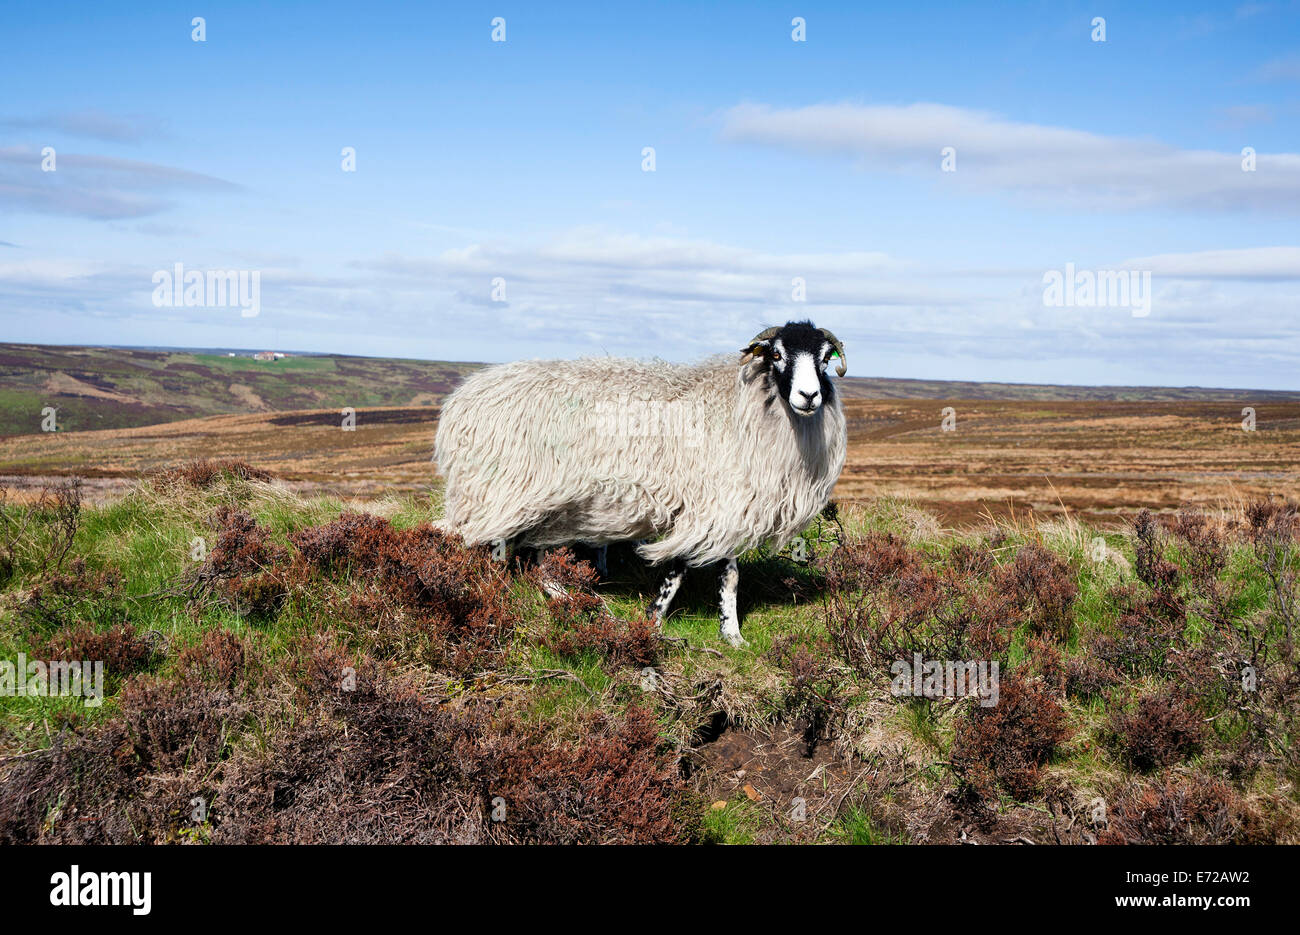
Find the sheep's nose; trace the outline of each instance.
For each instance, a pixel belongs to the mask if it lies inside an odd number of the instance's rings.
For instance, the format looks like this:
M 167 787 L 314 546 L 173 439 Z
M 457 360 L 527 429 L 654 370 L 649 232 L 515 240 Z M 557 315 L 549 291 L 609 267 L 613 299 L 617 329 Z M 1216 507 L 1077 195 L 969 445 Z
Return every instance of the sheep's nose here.
M 821 391 L 814 391 L 810 393 L 806 391 L 799 390 L 798 392 L 810 405 L 815 402 Z

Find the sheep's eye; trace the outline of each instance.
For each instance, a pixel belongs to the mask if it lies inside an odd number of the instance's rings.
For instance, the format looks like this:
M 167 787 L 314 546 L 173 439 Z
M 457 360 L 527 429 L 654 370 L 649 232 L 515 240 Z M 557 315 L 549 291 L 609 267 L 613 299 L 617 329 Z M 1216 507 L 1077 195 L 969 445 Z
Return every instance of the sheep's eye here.
M 776 362 L 781 360 L 782 356 L 780 352 L 775 349 L 771 351 L 771 357 L 772 361 Z

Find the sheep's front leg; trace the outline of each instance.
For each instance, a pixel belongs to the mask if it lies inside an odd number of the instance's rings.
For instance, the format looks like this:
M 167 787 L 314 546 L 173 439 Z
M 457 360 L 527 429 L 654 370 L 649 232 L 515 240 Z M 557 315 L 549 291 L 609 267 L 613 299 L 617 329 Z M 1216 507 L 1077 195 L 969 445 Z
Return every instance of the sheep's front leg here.
M 728 559 L 720 577 L 720 636 L 731 645 L 738 648 L 749 644 L 741 634 L 737 606 L 737 591 L 739 580 L 738 564 L 735 556 Z
M 651 605 L 650 612 L 657 627 L 661 628 L 667 616 L 668 610 L 682 582 L 685 572 L 685 563 L 678 560 L 673 566 L 671 570 L 660 586 L 658 596 Z

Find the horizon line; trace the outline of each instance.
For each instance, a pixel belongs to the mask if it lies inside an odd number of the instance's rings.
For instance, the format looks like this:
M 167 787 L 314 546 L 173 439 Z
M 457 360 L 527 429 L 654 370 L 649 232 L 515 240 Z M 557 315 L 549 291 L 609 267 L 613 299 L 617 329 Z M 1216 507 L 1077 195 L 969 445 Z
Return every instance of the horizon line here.
M 374 360 L 407 361 L 475 366 L 495 366 L 493 362 L 414 357 L 398 357 L 328 351 L 276 350 L 268 346 L 248 347 L 216 346 L 196 347 L 161 345 L 127 345 L 64 343 L 45 343 L 14 341 L 0 341 L 0 347 L 40 347 L 113 350 L 164 351 L 188 353 L 221 352 L 243 352 L 251 354 L 268 352 L 307 357 L 331 357 Z M 933 383 L 1074 389 L 1117 390 L 1132 389 L 1220 391 L 1239 393 L 1278 394 L 1300 394 L 1300 387 L 1293 389 L 1267 389 L 1246 387 L 1206 386 L 1194 384 L 1136 384 L 1041 383 L 998 380 L 980 380 L 921 377 L 846 376 L 834 379 L 853 381 L 875 381 L 905 383 Z

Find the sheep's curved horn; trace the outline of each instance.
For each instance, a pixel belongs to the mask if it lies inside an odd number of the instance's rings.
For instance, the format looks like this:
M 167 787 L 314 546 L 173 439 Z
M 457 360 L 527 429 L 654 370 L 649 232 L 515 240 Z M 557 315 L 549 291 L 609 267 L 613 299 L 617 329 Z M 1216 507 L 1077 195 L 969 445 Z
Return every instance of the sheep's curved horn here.
M 752 339 L 740 352 L 746 356 L 742 359 L 742 363 L 746 363 L 752 356 L 758 345 L 762 343 L 770 340 L 778 334 L 782 330 L 778 327 L 770 327 L 761 332 Z
M 824 336 L 834 347 L 839 357 L 839 362 L 837 366 L 837 375 L 842 377 L 846 373 L 847 367 L 843 344 L 834 334 L 825 328 L 819 329 Z

